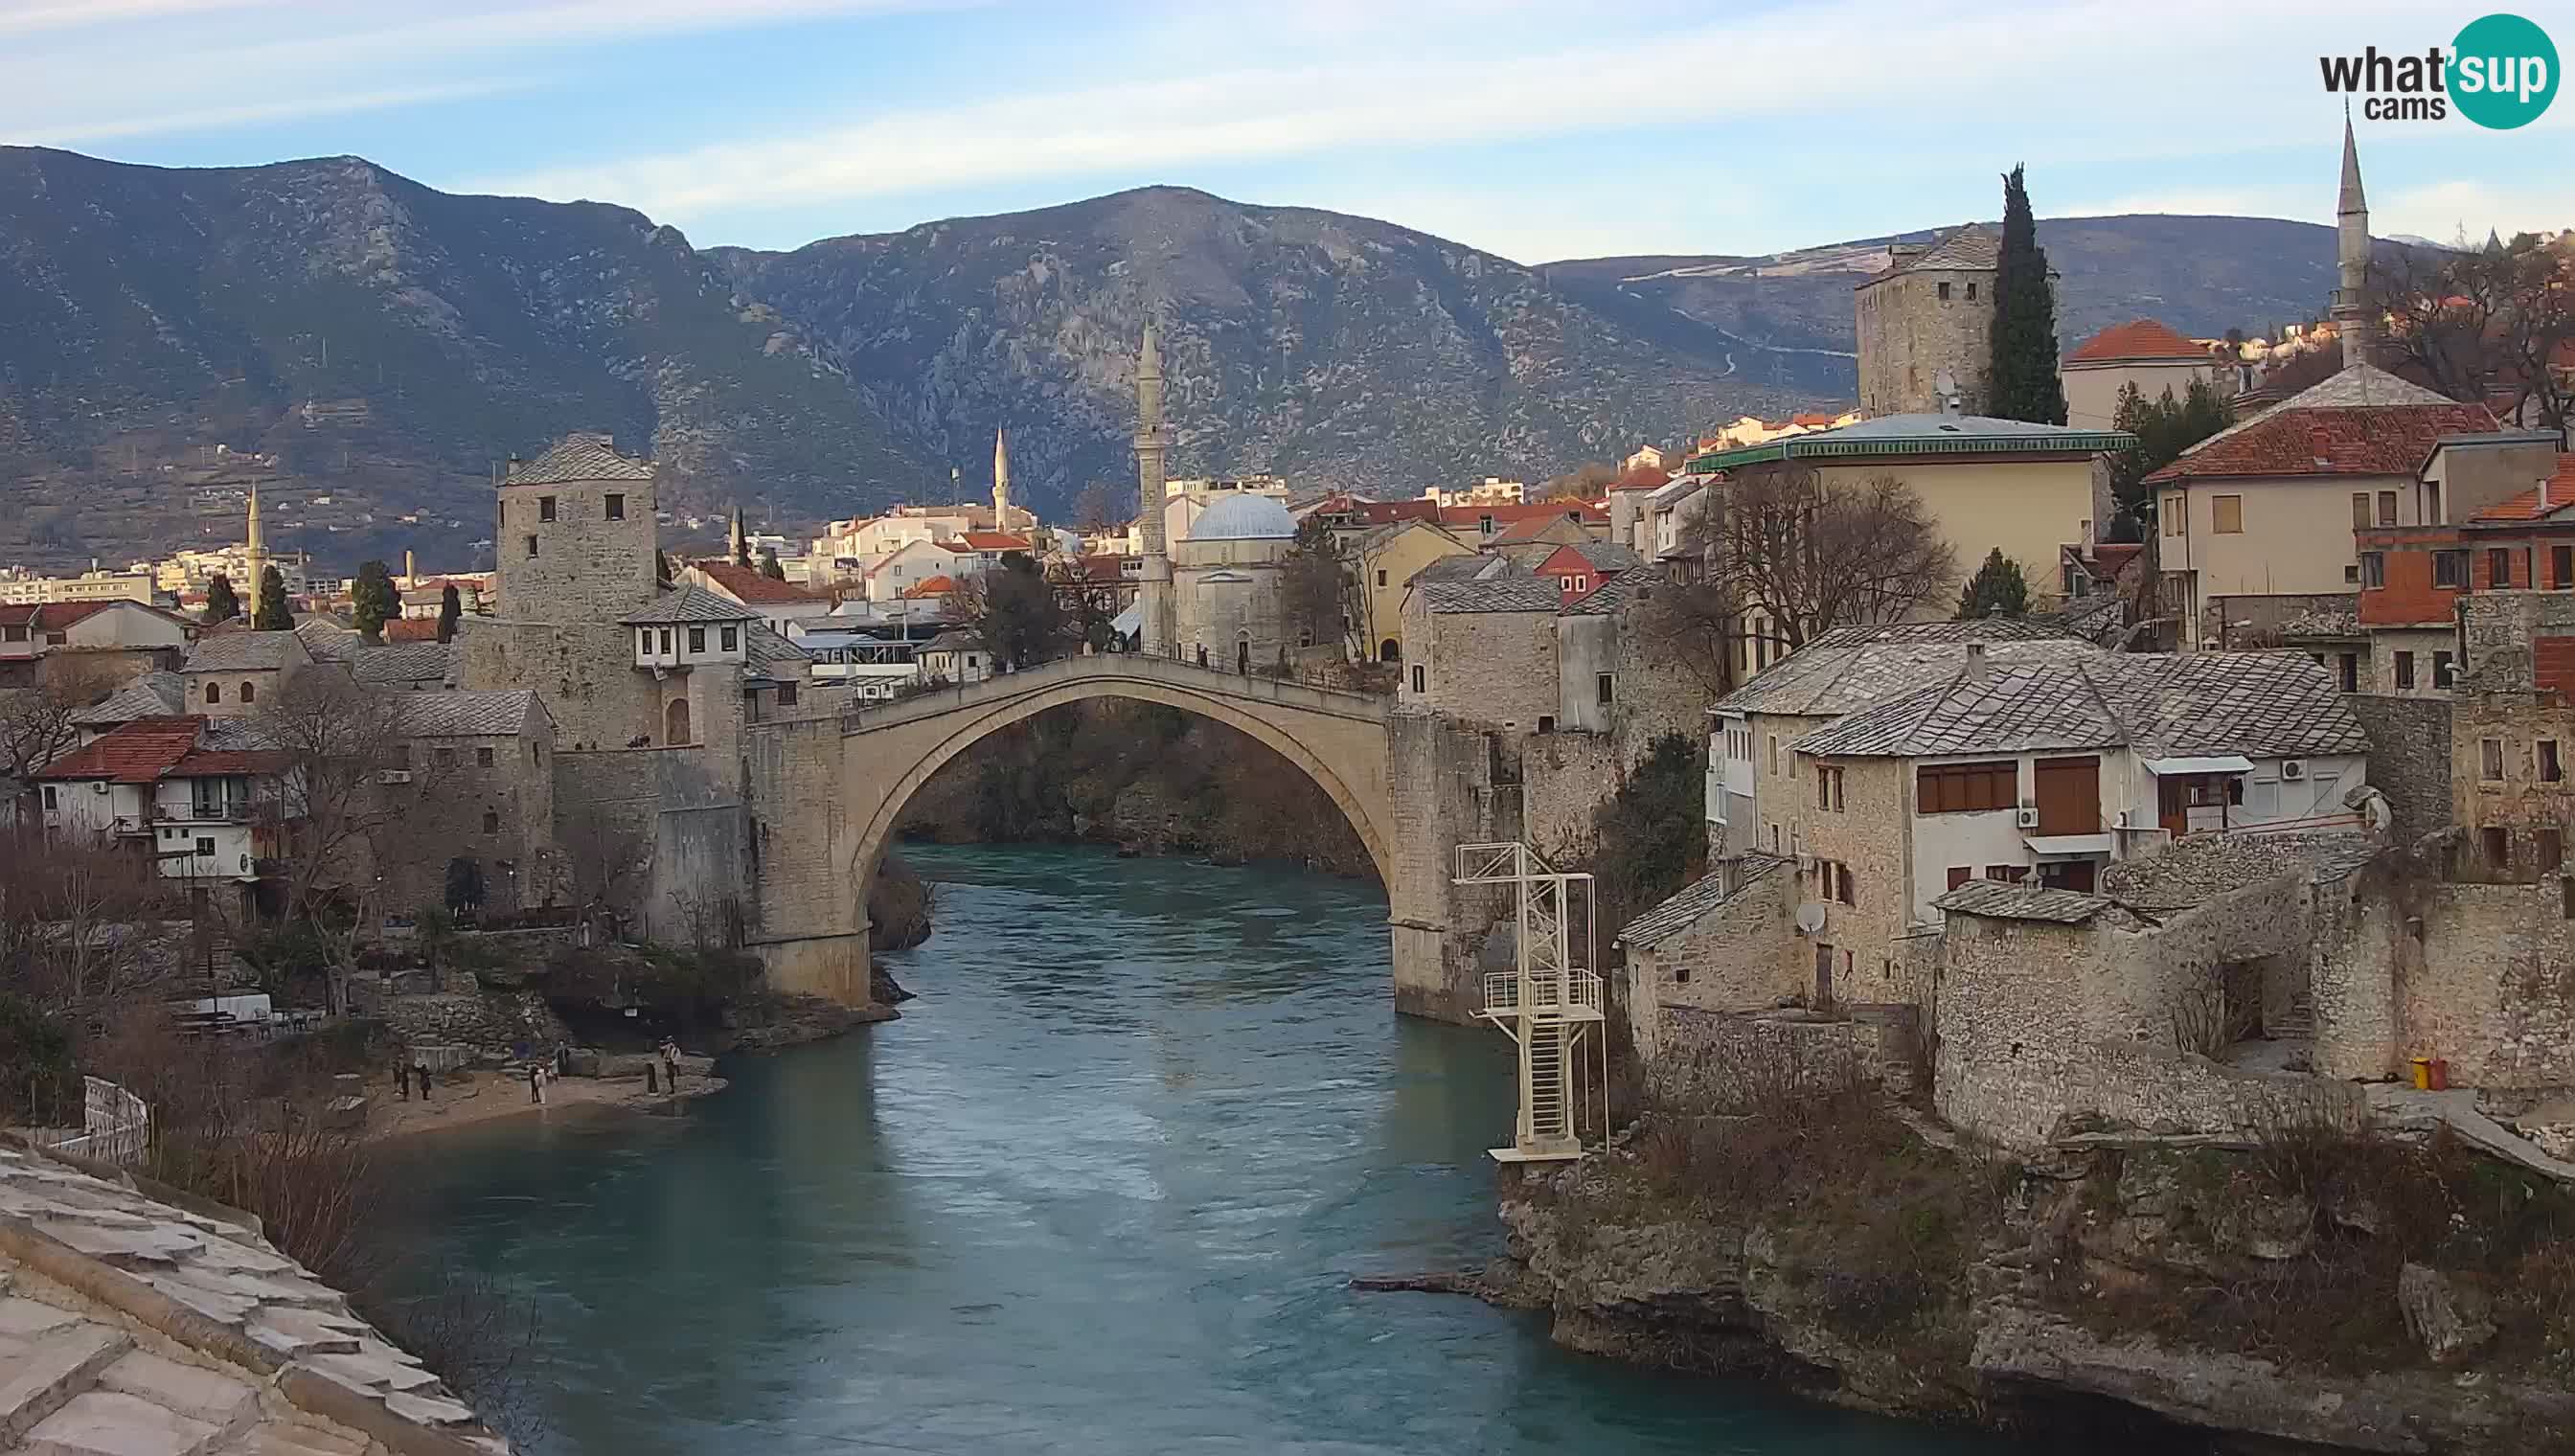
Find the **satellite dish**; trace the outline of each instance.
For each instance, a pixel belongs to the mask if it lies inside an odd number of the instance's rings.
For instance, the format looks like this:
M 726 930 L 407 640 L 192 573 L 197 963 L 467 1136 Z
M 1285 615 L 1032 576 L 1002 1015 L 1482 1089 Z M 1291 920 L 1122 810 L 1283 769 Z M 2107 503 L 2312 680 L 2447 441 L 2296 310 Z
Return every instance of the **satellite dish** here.
M 1935 391 L 1944 399 L 1956 393 L 1958 387 L 1953 371 L 1943 366 L 1935 375 Z
M 1825 926 L 1826 912 L 1824 905 L 1819 902 L 1807 902 L 1799 905 L 1796 911 L 1794 923 L 1799 933 L 1809 935 L 1817 933 Z

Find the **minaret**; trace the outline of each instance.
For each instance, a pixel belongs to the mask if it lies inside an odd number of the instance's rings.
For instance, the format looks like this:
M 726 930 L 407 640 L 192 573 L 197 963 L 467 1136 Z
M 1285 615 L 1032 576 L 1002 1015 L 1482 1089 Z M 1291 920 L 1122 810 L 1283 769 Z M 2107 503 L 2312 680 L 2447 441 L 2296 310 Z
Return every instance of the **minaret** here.
M 1143 558 L 1139 596 L 1141 607 L 1141 651 L 1167 657 L 1176 651 L 1171 566 L 1165 539 L 1166 476 L 1165 465 L 1166 439 L 1162 423 L 1163 379 L 1157 329 L 1149 319 L 1144 331 L 1137 372 L 1139 424 L 1134 443 L 1138 460 Z
M 729 559 L 738 564 L 749 565 L 747 537 L 742 509 L 737 501 L 731 515 L 728 539 Z
M 1009 532 L 1011 510 L 1009 462 L 1005 431 L 997 429 L 994 457 L 993 478 L 994 531 Z
M 2338 330 L 2345 369 L 2368 361 L 2377 328 L 2367 300 L 2367 273 L 2371 254 L 2367 211 L 2351 122 L 2347 113 L 2342 155 L 2337 214 L 2338 240 L 2338 281 L 2330 311 Z
M 255 481 L 250 489 L 244 553 L 245 568 L 248 579 L 246 594 L 237 594 L 244 603 L 247 617 L 255 623 L 259 615 L 266 563 L 258 489 Z

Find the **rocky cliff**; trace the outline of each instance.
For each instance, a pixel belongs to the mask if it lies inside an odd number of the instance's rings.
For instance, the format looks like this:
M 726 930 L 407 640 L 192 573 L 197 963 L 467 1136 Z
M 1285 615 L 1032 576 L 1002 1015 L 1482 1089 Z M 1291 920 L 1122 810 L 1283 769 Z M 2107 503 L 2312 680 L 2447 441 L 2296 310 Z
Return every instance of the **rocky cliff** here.
M 1833 1404 L 2162 1451 L 2566 1452 L 2575 1440 L 2575 1196 L 2450 1147 L 2283 1137 L 2229 1149 L 2105 1135 L 2033 1160 L 1987 1159 L 1924 1123 L 1832 1112 L 1649 1121 L 1616 1152 L 1555 1171 L 1505 1174 L 1502 1209 L 1511 1251 L 1480 1279 L 1486 1297 L 1550 1312 L 1558 1341 L 1594 1353 L 1672 1368 L 1758 1376 Z

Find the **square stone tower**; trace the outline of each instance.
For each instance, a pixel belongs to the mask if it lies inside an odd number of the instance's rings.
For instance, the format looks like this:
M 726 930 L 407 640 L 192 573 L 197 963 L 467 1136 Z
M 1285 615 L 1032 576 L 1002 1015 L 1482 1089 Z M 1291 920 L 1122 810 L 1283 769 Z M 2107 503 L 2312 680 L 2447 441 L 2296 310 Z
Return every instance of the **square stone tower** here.
M 1965 227 L 1929 245 L 1897 245 L 1890 250 L 1890 267 L 1857 287 L 1855 301 L 1860 411 L 1871 417 L 1913 413 L 1941 413 L 1944 404 L 1936 384 L 1945 369 L 1954 381 L 1962 415 L 1979 415 L 1986 407 L 1995 283 L 1998 275 L 1999 237 L 1982 229 Z
M 499 488 L 496 532 L 498 617 L 510 622 L 560 624 L 614 623 L 653 597 L 657 584 L 656 476 L 650 462 L 620 456 L 607 433 L 574 433 L 533 461 L 511 461 Z

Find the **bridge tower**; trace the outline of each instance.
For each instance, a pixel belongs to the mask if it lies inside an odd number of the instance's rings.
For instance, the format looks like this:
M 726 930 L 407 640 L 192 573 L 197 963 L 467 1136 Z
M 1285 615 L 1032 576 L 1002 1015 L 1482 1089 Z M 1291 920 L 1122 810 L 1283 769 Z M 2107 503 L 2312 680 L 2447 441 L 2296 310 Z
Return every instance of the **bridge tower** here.
M 1583 1155 L 1575 1114 L 1577 1092 L 1590 1093 L 1592 1106 L 1603 1109 L 1605 1138 L 1606 1037 L 1599 976 L 1573 961 L 1568 925 L 1578 884 L 1587 942 L 1596 939 L 1592 875 L 1555 871 L 1524 842 L 1461 843 L 1456 850 L 1456 885 L 1513 884 L 1518 892 L 1514 970 L 1485 974 L 1479 1016 L 1509 1032 L 1517 1047 L 1518 1104 L 1513 1145 L 1489 1150 L 1492 1157 L 1506 1163 L 1567 1160 Z
M 1139 424 L 1135 442 L 1139 474 L 1142 545 L 1140 651 L 1153 656 L 1171 656 L 1177 651 L 1172 569 L 1165 536 L 1167 438 L 1161 421 L 1164 387 L 1158 331 L 1149 317 L 1144 330 L 1137 371 Z

